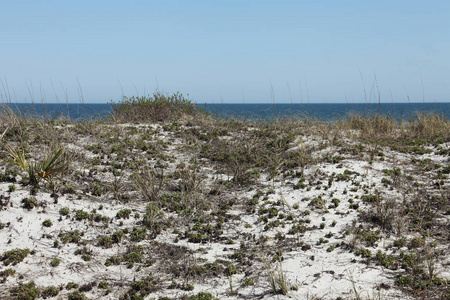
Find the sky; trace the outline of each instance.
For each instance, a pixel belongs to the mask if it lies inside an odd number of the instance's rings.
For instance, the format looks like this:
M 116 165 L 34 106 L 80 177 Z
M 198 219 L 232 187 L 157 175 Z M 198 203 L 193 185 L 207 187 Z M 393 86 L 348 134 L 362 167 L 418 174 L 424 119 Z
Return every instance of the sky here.
M 106 103 L 111 100 L 118 101 L 124 96 L 141 96 L 161 92 L 167 94 L 180 92 L 193 101 L 200 103 L 298 103 L 419 102 L 450 102 L 450 1 L 381 0 L 335 1 L 232 0 L 176 1 L 171 0 L 151 1 L 78 0 L 42 1 L 0 0 L 0 96 L 2 102 L 63 102 Z

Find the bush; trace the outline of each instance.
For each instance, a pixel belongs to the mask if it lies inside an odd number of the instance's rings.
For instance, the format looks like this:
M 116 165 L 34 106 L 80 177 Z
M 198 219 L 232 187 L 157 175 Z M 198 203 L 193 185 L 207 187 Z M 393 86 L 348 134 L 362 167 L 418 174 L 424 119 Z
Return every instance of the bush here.
M 5 266 L 7 266 L 11 264 L 15 265 L 18 263 L 23 261 L 31 251 L 27 248 L 22 250 L 20 249 L 15 249 L 8 251 L 4 252 L 2 256 L 1 255 L 1 260 Z
M 89 213 L 86 212 L 82 210 L 77 210 L 76 213 L 76 218 L 77 220 L 81 220 L 88 219 L 89 217 Z
M 120 103 L 111 103 L 114 119 L 121 121 L 134 122 L 150 121 L 155 122 L 170 122 L 178 120 L 182 117 L 188 115 L 196 115 L 200 110 L 194 103 L 187 99 L 182 94 L 178 93 L 168 96 L 158 93 L 154 93 L 153 96 L 131 97 L 124 97 Z
M 75 291 L 69 294 L 67 299 L 70 300 L 85 300 L 87 299 L 84 293 L 80 293 L 79 291 Z
M 60 290 L 56 287 L 54 286 L 49 286 L 43 290 L 41 295 L 44 299 L 54 297 L 58 295 Z
M 10 289 L 10 291 L 11 295 L 15 297 L 14 299 L 23 300 L 30 300 L 37 299 L 40 295 L 40 291 L 35 285 L 34 281 L 31 281 L 26 284 L 19 282 L 19 285 L 15 287 Z
M 58 266 L 60 264 L 61 260 L 62 259 L 56 258 L 54 258 L 50 263 L 51 266 L 54 267 Z
M 131 210 L 129 209 L 123 209 L 116 213 L 116 218 L 120 219 L 124 218 L 122 219 L 129 219 L 130 213 L 131 215 Z
M 59 211 L 60 214 L 64 216 L 68 215 L 70 213 L 69 208 L 65 207 L 63 209 L 62 207 Z
M 141 280 L 132 282 L 130 289 L 123 295 L 118 299 L 124 300 L 127 299 L 142 299 L 149 294 L 157 290 L 157 281 L 154 277 L 150 276 L 146 277 Z
M 50 219 L 45 219 L 47 220 L 43 221 L 42 225 L 46 227 L 51 227 L 53 225 Z
M 111 237 L 109 236 L 101 236 L 98 240 L 98 245 L 103 247 L 104 248 L 111 248 L 113 241 Z
M 38 206 L 38 202 L 37 202 L 36 198 L 32 197 L 28 198 L 26 198 L 21 201 L 23 205 L 23 208 L 25 208 L 29 210 L 33 209 L 33 208 Z

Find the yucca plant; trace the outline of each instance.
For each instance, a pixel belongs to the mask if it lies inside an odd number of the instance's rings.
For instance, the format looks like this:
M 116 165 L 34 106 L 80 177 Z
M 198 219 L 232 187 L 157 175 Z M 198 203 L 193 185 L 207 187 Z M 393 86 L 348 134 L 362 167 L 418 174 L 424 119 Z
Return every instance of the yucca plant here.
M 38 162 L 34 161 L 29 163 L 26 159 L 25 155 L 24 150 L 19 147 L 15 149 L 10 147 L 11 146 L 5 145 L 6 149 L 14 164 L 15 164 L 25 171 L 28 175 L 30 184 L 37 186 L 42 178 L 51 184 L 53 177 L 59 174 L 67 172 L 69 168 L 69 160 L 67 154 L 62 147 L 55 149 L 45 156 L 43 160 Z

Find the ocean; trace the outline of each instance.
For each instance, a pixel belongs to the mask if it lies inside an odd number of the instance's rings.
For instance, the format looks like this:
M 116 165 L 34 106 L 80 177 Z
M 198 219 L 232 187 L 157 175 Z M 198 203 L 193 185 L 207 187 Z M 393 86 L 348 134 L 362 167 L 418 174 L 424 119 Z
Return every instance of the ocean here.
M 352 113 L 357 113 L 365 115 L 373 115 L 378 113 L 390 116 L 396 119 L 408 119 L 412 117 L 417 113 L 436 113 L 450 119 L 450 102 L 429 103 L 423 102 L 418 103 L 374 103 L 370 104 L 362 103 L 321 103 L 301 104 L 297 103 L 291 104 L 282 103 L 270 104 L 197 104 L 199 107 L 220 118 L 226 118 L 230 117 L 257 120 L 269 120 L 282 117 L 300 118 L 311 117 L 326 121 L 332 121 L 346 116 Z M 80 103 L 59 104 L 53 103 L 36 104 L 22 103 L 6 104 L 10 108 L 23 114 L 47 118 L 65 118 L 77 121 L 104 118 L 111 116 L 112 110 L 110 104 L 103 103 L 97 104 L 88 103 L 84 104 Z

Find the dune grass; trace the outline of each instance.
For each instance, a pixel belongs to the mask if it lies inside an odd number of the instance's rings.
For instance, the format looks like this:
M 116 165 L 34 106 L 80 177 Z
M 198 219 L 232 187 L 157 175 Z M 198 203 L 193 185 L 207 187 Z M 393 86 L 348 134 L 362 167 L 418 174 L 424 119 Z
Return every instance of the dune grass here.
M 139 97 L 135 96 L 129 97 L 124 97 L 120 103 L 111 102 L 114 120 L 121 122 L 167 122 L 174 121 L 188 117 L 193 117 L 199 112 L 199 108 L 193 102 L 186 98 L 182 94 L 178 93 L 169 96 L 159 93 L 155 93 L 151 96 L 143 96 Z

